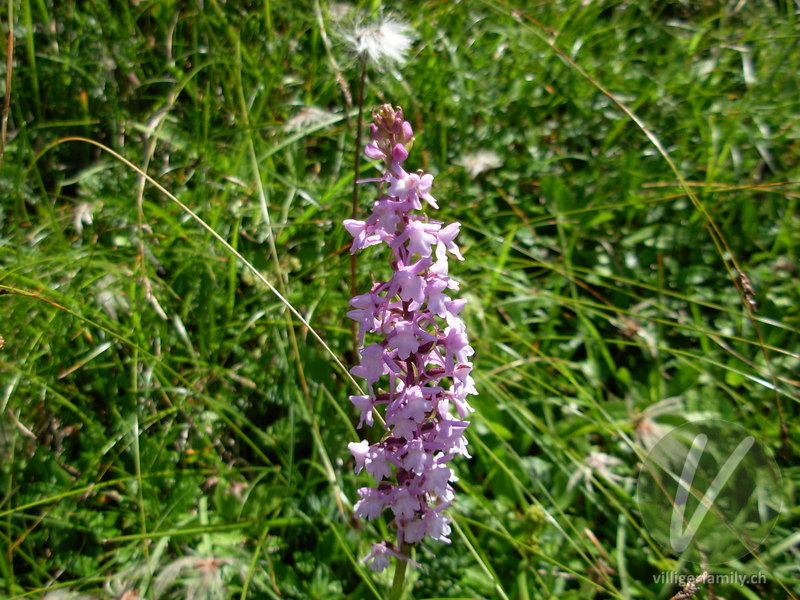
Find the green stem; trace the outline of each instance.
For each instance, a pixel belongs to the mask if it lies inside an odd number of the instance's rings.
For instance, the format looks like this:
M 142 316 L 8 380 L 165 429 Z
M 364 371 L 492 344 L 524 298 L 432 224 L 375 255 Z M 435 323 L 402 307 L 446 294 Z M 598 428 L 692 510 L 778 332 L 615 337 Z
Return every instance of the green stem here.
M 403 594 L 404 588 L 406 571 L 408 563 L 407 561 L 398 559 L 394 575 L 391 591 L 390 590 L 389 600 L 400 600 Z M 405 554 L 408 550 L 408 546 L 404 543 L 400 550 L 400 554 Z

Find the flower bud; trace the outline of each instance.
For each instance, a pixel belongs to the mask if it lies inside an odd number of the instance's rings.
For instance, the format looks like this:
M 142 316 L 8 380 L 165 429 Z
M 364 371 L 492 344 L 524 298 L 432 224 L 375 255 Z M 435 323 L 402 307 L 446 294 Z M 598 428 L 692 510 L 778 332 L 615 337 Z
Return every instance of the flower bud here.
M 393 148 L 392 155 L 394 162 L 401 163 L 408 158 L 408 152 L 404 146 L 400 144 L 396 144 Z

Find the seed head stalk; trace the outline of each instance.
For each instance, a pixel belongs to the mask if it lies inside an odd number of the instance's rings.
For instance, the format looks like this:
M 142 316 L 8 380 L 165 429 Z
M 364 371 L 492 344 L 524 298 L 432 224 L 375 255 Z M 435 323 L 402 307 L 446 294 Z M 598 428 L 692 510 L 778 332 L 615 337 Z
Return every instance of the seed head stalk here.
M 359 186 L 358 181 L 361 165 L 361 150 L 363 123 L 364 89 L 366 77 L 367 62 L 366 57 L 362 56 L 359 61 L 360 65 L 360 74 L 357 92 L 357 104 L 358 108 L 357 123 L 355 138 L 354 173 L 351 213 L 351 219 L 357 219 L 358 213 L 358 206 Z M 350 262 L 350 296 L 355 296 L 357 292 L 357 257 L 355 253 L 351 253 Z M 358 346 L 358 332 L 357 325 L 354 321 L 351 326 L 353 357 L 357 356 Z

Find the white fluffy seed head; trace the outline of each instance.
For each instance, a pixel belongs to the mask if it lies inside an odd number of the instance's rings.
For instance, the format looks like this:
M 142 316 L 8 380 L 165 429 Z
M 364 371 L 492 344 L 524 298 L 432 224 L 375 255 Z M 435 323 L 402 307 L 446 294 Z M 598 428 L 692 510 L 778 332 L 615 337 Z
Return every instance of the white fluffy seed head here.
M 469 174 L 470 178 L 474 179 L 481 173 L 502 166 L 502 159 L 498 153 L 492 150 L 481 149 L 473 153 L 463 155 L 456 163 L 465 168 Z
M 408 52 L 413 42 L 413 29 L 403 22 L 393 18 L 387 18 L 362 26 L 358 26 L 353 33 L 347 36 L 348 41 L 351 45 L 356 55 L 376 65 L 380 66 L 386 63 L 395 63 L 402 64 L 406 60 Z
M 302 131 L 302 130 L 315 127 L 333 119 L 336 115 L 329 111 L 313 106 L 305 106 L 296 113 L 286 122 L 285 127 L 288 131 Z

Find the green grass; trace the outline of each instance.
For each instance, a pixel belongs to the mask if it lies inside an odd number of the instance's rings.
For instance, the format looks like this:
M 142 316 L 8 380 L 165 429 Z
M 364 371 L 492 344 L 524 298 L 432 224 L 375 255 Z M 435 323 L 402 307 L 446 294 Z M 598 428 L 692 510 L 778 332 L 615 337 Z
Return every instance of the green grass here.
M 34 598 L 71 592 L 90 597 L 235 598 L 384 598 L 393 570 L 375 576 L 359 562 L 387 531 L 387 523 L 355 521 L 351 505 L 366 478 L 354 475 L 347 443 L 360 438 L 348 396 L 355 388 L 333 357 L 351 366 L 348 236 L 340 222 L 349 215 L 353 179 L 355 110 L 344 98 L 343 84 L 355 98 L 359 71 L 341 36 L 354 19 L 327 2 L 65 2 L 9 0 L 2 15 L 4 38 L 15 19 L 10 112 L 0 175 L 0 451 L 0 598 Z M 785 510 L 763 547 L 729 566 L 741 574 L 764 573 L 765 584 L 701 586 L 696 598 L 787 598 L 800 593 L 797 487 L 800 478 L 798 200 L 800 141 L 800 41 L 795 3 L 633 2 L 407 2 L 395 13 L 416 29 L 416 42 L 405 66 L 367 72 L 365 105 L 401 104 L 418 135 L 409 164 L 434 172 L 440 219 L 463 223 L 460 244 L 467 260 L 450 268 L 462 284 L 480 394 L 468 434 L 473 460 L 456 462 L 458 477 L 452 545 L 430 544 L 416 551 L 427 571 L 409 569 L 408 598 L 671 598 L 680 588 L 654 580 L 660 572 L 700 573 L 668 553 L 645 528 L 635 497 L 635 476 L 656 431 L 699 416 L 730 420 L 751 429 L 773 454 L 783 477 Z M 296 314 L 211 234 L 137 171 L 95 145 L 66 137 L 86 137 L 118 152 L 193 211 L 286 297 Z M 472 179 L 460 163 L 464 154 L 496 151 L 503 164 Z M 616 480 L 585 468 L 590 451 L 614 456 Z M 360 259 L 360 288 L 386 271 L 376 252 Z M 331 114 L 316 125 L 291 119 L 312 105 Z M 377 3 L 361 2 L 359 15 L 377 16 Z M 299 312 L 331 350 L 299 322 Z

